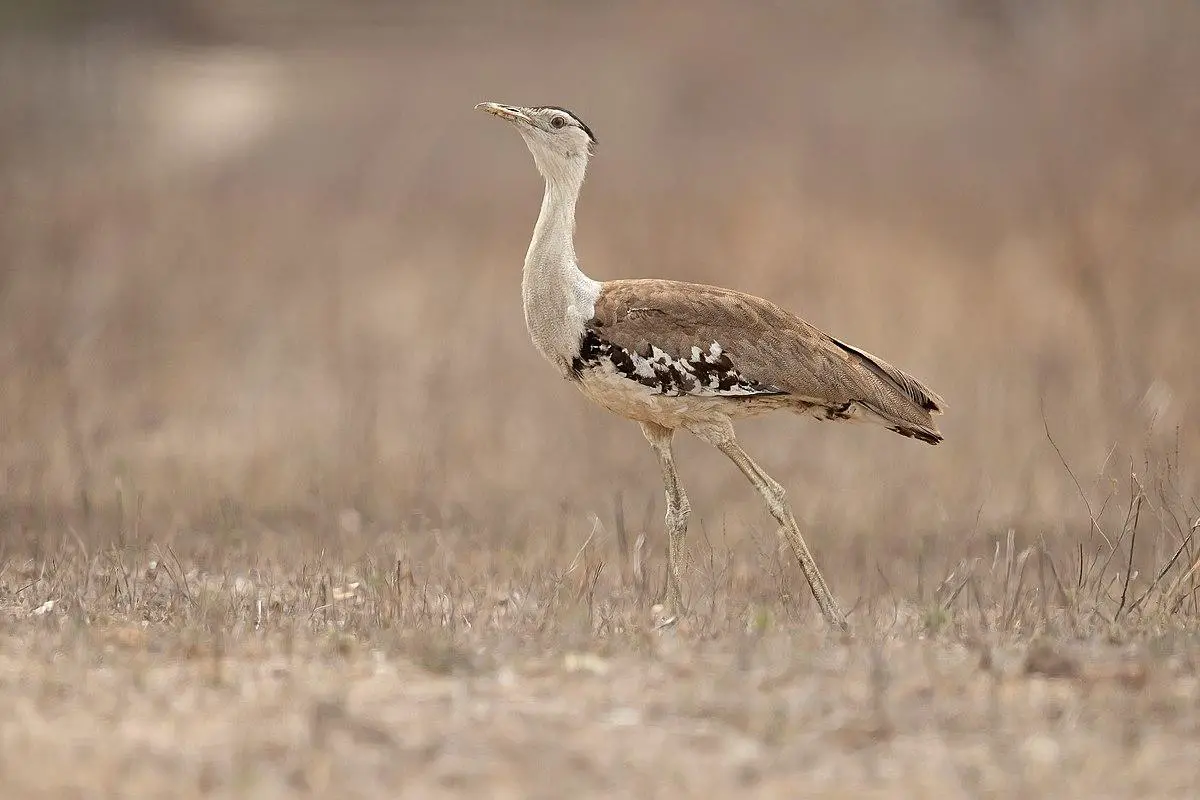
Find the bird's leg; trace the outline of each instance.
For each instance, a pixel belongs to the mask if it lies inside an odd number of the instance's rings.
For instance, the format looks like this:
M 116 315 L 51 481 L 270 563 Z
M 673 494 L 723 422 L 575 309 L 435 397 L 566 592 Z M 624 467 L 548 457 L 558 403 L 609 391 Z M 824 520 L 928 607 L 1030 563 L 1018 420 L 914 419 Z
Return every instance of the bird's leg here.
M 714 437 L 709 431 L 699 432 L 699 436 L 715 446 L 734 463 L 763 497 L 771 513 L 778 522 L 797 559 L 823 615 L 830 625 L 844 631 L 848 629 L 846 619 L 823 578 L 795 520 L 789 505 L 786 501 L 783 487 L 758 466 L 739 445 L 730 425 Z
M 641 423 L 642 432 L 655 451 L 661 468 L 666 498 L 666 512 L 665 519 L 668 536 L 667 613 L 668 618 L 664 625 L 674 621 L 683 613 L 682 592 L 682 573 L 686 562 L 685 539 L 690 513 L 690 505 L 678 478 L 672 451 L 673 430 L 657 424 Z

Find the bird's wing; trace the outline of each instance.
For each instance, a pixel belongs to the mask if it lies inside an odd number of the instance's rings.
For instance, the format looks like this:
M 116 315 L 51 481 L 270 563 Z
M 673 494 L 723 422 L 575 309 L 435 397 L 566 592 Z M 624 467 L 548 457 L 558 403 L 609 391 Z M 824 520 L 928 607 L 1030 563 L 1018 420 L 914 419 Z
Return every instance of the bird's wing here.
M 651 392 L 671 396 L 742 397 L 789 394 L 786 390 L 762 378 L 762 370 L 754 374 L 745 370 L 746 362 L 735 363 L 725 348 L 725 342 L 742 342 L 742 332 L 730 329 L 701 299 L 684 297 L 687 285 L 655 280 L 611 281 L 602 285 L 592 319 L 587 321 L 574 366 L 576 373 L 586 368 L 602 368 L 635 382 Z
M 846 413 L 855 405 L 883 418 L 878 421 L 913 426 L 931 434 L 937 433 L 930 414 L 941 412 L 945 402 L 916 379 L 868 353 L 830 337 L 793 314 L 761 298 L 724 288 L 662 280 L 614 280 L 603 284 L 592 319 L 587 324 L 581 358 L 601 356 L 599 350 L 610 348 L 635 381 L 663 386 L 667 393 L 786 394 L 810 405 Z M 703 377 L 691 391 L 679 392 L 674 384 L 657 378 L 658 373 L 641 362 L 677 365 L 674 370 Z

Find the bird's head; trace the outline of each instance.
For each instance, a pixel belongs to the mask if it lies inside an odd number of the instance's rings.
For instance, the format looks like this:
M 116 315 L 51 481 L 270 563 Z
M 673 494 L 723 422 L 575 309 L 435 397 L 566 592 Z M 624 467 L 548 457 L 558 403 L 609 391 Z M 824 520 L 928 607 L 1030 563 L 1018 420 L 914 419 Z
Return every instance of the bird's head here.
M 539 172 L 549 181 L 582 181 L 588 159 L 594 152 L 596 140 L 588 126 L 573 113 L 563 108 L 553 106 L 523 107 L 487 102 L 478 104 L 476 108 L 511 122 L 522 136 L 532 154 Z

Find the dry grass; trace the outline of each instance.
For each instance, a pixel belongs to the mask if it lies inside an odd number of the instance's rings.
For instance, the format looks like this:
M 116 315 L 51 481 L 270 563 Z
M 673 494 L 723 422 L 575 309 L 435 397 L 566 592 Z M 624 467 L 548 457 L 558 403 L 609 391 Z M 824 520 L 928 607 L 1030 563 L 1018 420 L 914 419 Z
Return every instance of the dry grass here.
M 721 554 L 695 577 L 695 616 L 676 632 L 654 632 L 650 625 L 654 588 L 623 578 L 591 548 L 550 548 L 521 557 L 485 550 L 454 534 L 397 555 L 398 536 L 333 529 L 320 536 L 265 535 L 250 554 L 234 532 L 208 543 L 209 554 L 188 557 L 143 538 L 90 552 L 82 539 L 50 543 L 41 557 L 8 559 L 0 587 L 0 703 L 5 721 L 4 786 L 20 796 L 173 795 L 511 796 L 729 794 L 748 790 L 768 796 L 880 794 L 1186 796 L 1200 775 L 1194 765 L 1200 649 L 1191 611 L 1176 611 L 1173 592 L 1152 590 L 1141 603 L 1120 603 L 1123 570 L 1089 565 L 1082 585 L 1046 555 L 1005 546 L 995 559 L 948 574 L 930 569 L 927 597 L 896 587 L 859 602 L 853 640 L 828 640 L 812 612 L 802 613 L 775 568 L 739 553 Z M 1130 596 L 1150 589 L 1142 578 Z
M 365 27 L 323 18 L 320 5 L 234 3 L 160 24 L 205 45 L 95 36 L 67 44 L 10 31 L 0 49 L 0 729 L 0 785 L 9 795 L 694 796 L 752 791 L 763 796 L 1186 796 L 1196 781 L 1200 571 L 1194 301 L 1200 290 L 1200 169 L 1196 163 L 1200 18 L 1190 4 L 1059 4 L 1054 11 L 934 0 L 868 16 L 811 6 L 750 12 L 712 1 L 685 11 L 516 8 L 470 15 L 421 6 Z M 684 441 L 679 460 L 694 505 L 692 618 L 668 634 L 650 630 L 662 578 L 661 492 L 654 461 L 635 428 L 592 409 L 540 362 L 525 338 L 516 284 L 540 189 L 518 137 L 469 110 L 481 99 L 571 105 L 597 130 L 601 150 L 580 206 L 580 255 L 595 278 L 654 275 L 720 283 L 766 295 L 924 378 L 951 403 L 942 447 L 929 448 L 882 432 L 775 418 L 745 426 L 745 444 L 785 485 L 857 636 L 832 641 L 752 492 L 721 456 Z

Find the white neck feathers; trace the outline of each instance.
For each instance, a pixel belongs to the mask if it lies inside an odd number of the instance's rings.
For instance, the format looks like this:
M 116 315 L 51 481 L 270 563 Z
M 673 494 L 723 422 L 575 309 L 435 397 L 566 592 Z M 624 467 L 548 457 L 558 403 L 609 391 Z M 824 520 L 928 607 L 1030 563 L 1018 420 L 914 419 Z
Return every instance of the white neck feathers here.
M 587 159 L 581 157 L 562 163 L 546 164 L 534 153 L 538 168 L 546 179 L 545 193 L 524 266 L 522 289 L 525 317 L 530 336 L 537 349 L 565 375 L 569 373 L 571 362 L 578 352 L 585 322 L 592 317 L 601 284 L 589 278 L 578 268 L 574 248 L 575 207 L 582 185 Z

